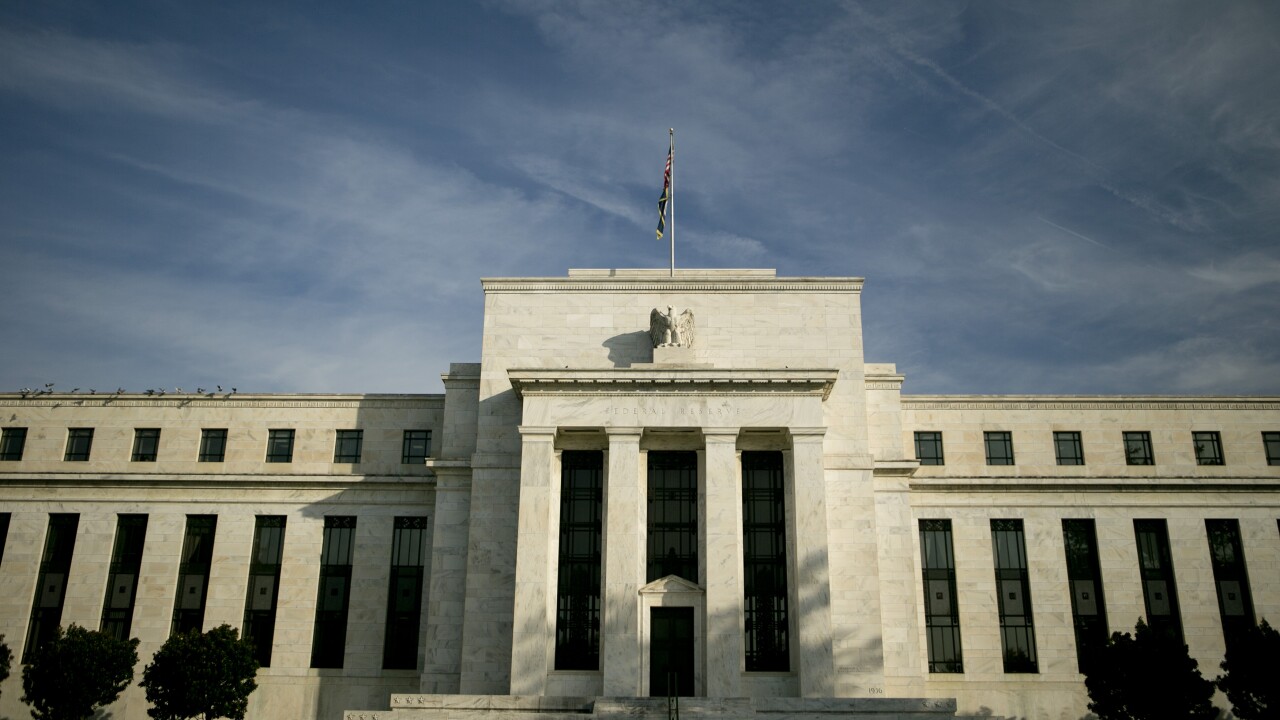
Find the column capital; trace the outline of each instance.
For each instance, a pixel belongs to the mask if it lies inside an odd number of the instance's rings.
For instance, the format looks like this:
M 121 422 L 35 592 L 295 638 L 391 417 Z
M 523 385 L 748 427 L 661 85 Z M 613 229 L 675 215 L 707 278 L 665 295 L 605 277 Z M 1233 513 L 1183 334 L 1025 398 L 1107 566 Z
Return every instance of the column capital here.
M 823 426 L 809 427 L 803 427 L 793 426 L 786 429 L 793 442 L 802 441 L 821 441 L 827 432 L 827 428 Z
M 715 442 L 715 443 L 736 442 L 739 434 L 740 429 L 736 427 L 717 427 L 713 428 L 703 428 L 702 433 L 704 437 L 704 441 L 709 444 Z
M 539 439 L 544 436 L 548 439 L 554 439 L 557 429 L 555 426 L 535 426 L 521 425 L 517 427 L 519 432 L 525 440 L 534 440 Z
M 638 441 L 644 431 L 644 427 L 634 426 L 606 426 L 604 429 L 611 441 L 615 438 L 625 441 L 625 440 L 633 437 Z

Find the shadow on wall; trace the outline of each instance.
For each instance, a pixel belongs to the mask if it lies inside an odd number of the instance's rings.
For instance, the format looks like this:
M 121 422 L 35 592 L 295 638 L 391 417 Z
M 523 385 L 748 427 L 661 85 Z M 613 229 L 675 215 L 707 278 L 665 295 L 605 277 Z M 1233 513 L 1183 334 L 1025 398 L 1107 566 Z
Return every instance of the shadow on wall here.
M 629 367 L 633 363 L 651 361 L 651 340 L 647 331 L 636 331 L 613 336 L 605 340 L 602 344 L 608 351 L 608 359 L 615 368 Z

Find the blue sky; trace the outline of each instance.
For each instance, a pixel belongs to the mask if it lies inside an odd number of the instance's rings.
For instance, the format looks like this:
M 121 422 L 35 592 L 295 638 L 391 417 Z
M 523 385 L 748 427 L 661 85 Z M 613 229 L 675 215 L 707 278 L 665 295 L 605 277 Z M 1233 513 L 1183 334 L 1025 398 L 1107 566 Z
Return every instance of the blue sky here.
M 479 359 L 483 276 L 563 275 L 569 267 L 666 267 L 668 248 L 653 235 L 669 126 L 677 129 L 677 267 L 775 267 L 781 275 L 861 275 L 867 360 L 897 363 L 915 393 L 1280 394 L 1280 4 L 1260 2 L 1105 2 L 803 2 L 8 3 L 0 6 L 0 386 L 115 389 L 235 386 L 242 392 L 438 392 L 447 364 Z

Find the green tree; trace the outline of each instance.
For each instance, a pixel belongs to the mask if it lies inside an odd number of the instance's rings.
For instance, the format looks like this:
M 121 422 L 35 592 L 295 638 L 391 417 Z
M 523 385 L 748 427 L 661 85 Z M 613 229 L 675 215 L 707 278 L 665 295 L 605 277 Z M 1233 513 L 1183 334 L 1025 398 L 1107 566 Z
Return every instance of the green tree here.
M 148 709 L 148 714 L 157 720 L 181 720 L 192 718 L 207 720 L 224 717 L 234 720 L 244 720 L 249 695 L 257 688 L 255 677 L 258 666 L 251 641 L 239 637 L 238 631 L 224 624 L 205 633 L 195 631 L 171 636 L 154 656 L 152 663 L 145 667 L 140 685 L 146 690 L 146 697 L 153 707 Z
M 137 658 L 138 639 L 120 640 L 110 635 L 71 624 L 65 631 L 59 627 L 54 637 L 33 650 L 29 660 L 24 663 L 22 674 L 24 695 L 21 701 L 32 706 L 31 715 L 38 720 L 80 720 L 91 716 L 97 707 L 112 703 L 132 680 Z
M 1215 720 L 1219 711 L 1210 703 L 1214 692 L 1214 683 L 1203 678 L 1194 659 L 1190 657 L 1186 646 L 1151 629 L 1139 618 L 1134 635 L 1113 633 L 1106 645 L 1098 648 L 1086 674 L 1086 687 L 1091 700 L 1087 707 L 1102 720 Z
M 1217 684 L 1232 704 L 1235 715 L 1242 720 L 1262 720 L 1280 718 L 1280 672 L 1277 668 L 1276 658 L 1280 656 L 1280 634 L 1264 620 L 1260 624 L 1242 633 L 1228 646 L 1225 659 L 1220 666 L 1226 673 L 1217 679 Z

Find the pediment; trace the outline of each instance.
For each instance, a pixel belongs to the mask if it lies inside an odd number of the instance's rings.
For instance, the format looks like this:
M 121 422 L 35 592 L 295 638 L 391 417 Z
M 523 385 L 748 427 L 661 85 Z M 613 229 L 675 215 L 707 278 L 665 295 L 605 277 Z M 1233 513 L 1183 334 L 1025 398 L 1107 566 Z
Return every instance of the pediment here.
M 703 588 L 697 584 L 675 575 L 669 575 L 653 581 L 639 589 L 639 594 L 693 593 L 701 595 L 705 592 Z

